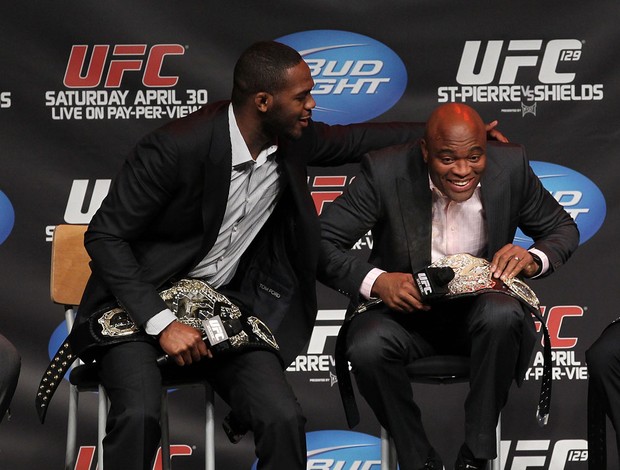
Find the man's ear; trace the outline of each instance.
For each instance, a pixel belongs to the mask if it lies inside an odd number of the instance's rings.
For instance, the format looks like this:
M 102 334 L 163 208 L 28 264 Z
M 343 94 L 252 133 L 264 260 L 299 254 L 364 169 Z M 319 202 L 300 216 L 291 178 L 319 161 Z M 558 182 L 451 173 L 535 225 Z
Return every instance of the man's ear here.
M 428 164 L 428 151 L 425 139 L 421 139 L 420 141 L 420 145 L 423 157 L 424 162 L 427 164 Z
M 273 100 L 273 96 L 269 93 L 265 92 L 259 92 L 254 95 L 254 102 L 257 109 L 261 112 L 266 112 L 271 106 Z

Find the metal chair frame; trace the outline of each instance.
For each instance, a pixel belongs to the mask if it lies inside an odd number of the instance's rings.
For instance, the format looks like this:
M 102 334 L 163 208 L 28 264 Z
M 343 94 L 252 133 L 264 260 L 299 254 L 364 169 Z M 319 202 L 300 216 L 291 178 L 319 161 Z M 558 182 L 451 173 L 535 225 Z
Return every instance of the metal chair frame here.
M 432 356 L 416 360 L 407 366 L 407 373 L 412 383 L 438 384 L 446 384 L 467 382 L 469 379 L 470 363 L 469 358 L 460 356 Z M 396 451 L 393 440 L 386 429 L 381 426 L 381 470 L 396 470 L 398 461 Z M 489 470 L 501 470 L 501 413 L 500 415 L 496 429 L 496 439 L 497 457 L 489 463 Z
M 64 305 L 67 331 L 71 331 L 76 311 L 90 273 L 89 263 L 90 259 L 84 247 L 83 238 L 87 225 L 75 225 L 61 224 L 55 228 L 52 244 L 50 293 L 52 301 L 57 304 Z M 105 436 L 106 419 L 109 405 L 107 395 L 96 374 L 95 368 L 90 364 L 82 364 L 78 359 L 73 365 L 70 376 L 66 450 L 65 455 L 65 470 L 74 470 L 78 453 L 76 443 L 79 393 L 86 391 L 98 391 L 97 460 L 98 469 L 103 470 L 103 452 L 102 443 Z M 205 386 L 205 470 L 215 470 L 214 392 L 209 384 L 205 381 L 179 383 L 163 377 L 164 385 L 162 392 L 161 419 L 161 442 L 162 466 L 163 470 L 170 470 L 171 462 L 169 437 L 168 404 L 168 390 L 182 386 Z

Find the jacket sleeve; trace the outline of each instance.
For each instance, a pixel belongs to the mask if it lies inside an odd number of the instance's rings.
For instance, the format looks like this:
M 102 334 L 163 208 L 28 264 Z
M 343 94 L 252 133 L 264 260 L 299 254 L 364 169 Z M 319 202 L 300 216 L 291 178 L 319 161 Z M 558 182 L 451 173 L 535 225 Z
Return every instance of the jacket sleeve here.
M 331 126 L 320 122 L 312 122 L 310 130 L 300 140 L 298 144 L 304 146 L 304 150 L 308 152 L 308 164 L 312 166 L 336 166 L 349 163 L 358 163 L 367 152 L 394 145 L 416 141 L 424 135 L 425 123 L 409 122 L 371 123 L 344 125 L 335 125 Z
M 144 138 L 136 147 L 132 157 L 126 161 L 113 183 L 106 198 L 93 218 L 85 235 L 85 246 L 92 260 L 91 267 L 93 274 L 102 279 L 111 292 L 137 323 L 141 324 L 166 307 L 156 291 L 156 286 L 145 280 L 145 268 L 138 260 L 132 245 L 133 241 L 149 236 L 147 229 L 151 220 L 156 217 L 174 193 L 177 182 L 178 165 L 177 160 L 178 152 L 172 139 L 162 132 L 155 132 Z
M 525 195 L 519 217 L 519 226 L 525 234 L 535 240 L 532 246 L 547 254 L 550 264 L 549 268 L 542 277 L 548 275 L 565 263 L 579 245 L 579 232 L 576 224 L 572 218 L 544 187 L 539 179 L 534 173 L 526 159 L 525 166 Z
M 362 161 L 361 172 L 347 188 L 343 194 L 325 208 L 321 216 L 321 244 L 317 277 L 319 281 L 356 300 L 362 281 L 371 269 L 375 267 L 358 256 L 350 249 L 362 236 L 372 229 L 380 216 L 382 203 L 379 189 L 373 178 L 372 163 L 372 157 L 366 156 Z

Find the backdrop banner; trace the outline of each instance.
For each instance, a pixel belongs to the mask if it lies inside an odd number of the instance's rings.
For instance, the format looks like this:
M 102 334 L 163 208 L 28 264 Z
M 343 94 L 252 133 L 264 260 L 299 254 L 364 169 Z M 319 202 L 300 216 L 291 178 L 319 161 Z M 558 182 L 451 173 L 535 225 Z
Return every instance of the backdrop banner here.
M 551 335 L 554 387 L 549 425 L 541 429 L 536 422 L 535 411 L 542 372 L 542 343 L 535 350 L 522 388 L 514 387 L 502 416 L 502 458 L 504 470 L 575 470 L 587 468 L 586 417 L 587 375 L 585 352 L 617 313 L 620 254 L 614 247 L 620 230 L 620 93 L 620 64 L 615 46 L 620 44 L 620 5 L 616 0 L 527 2 L 364 0 L 354 2 L 312 1 L 228 2 L 140 0 L 131 1 L 61 0 L 5 5 L 0 22 L 5 44 L 0 53 L 0 284 L 3 309 L 0 330 L 22 353 L 21 375 L 8 420 L 0 424 L 0 470 L 63 469 L 67 422 L 68 382 L 61 383 L 44 425 L 39 424 L 33 401 L 38 383 L 51 355 L 66 335 L 62 306 L 52 304 L 49 293 L 50 238 L 57 223 L 87 224 L 107 193 L 111 181 L 136 142 L 146 133 L 207 103 L 229 98 L 234 64 L 241 51 L 256 40 L 277 39 L 297 49 L 308 63 L 315 81 L 316 119 L 333 124 L 372 121 L 424 121 L 439 103 L 464 102 L 478 110 L 486 122 L 499 119 L 499 128 L 511 141 L 524 144 L 533 167 L 545 186 L 576 220 L 581 233 L 581 245 L 568 264 L 550 278 L 529 282 L 541 300 L 543 317 Z M 308 419 L 308 469 L 371 470 L 379 469 L 379 425 L 367 405 L 360 399 L 361 424 L 349 431 L 338 394 L 333 352 L 348 299 L 319 284 L 318 318 L 308 345 L 286 371 Z M 433 445 L 451 467 L 463 438 L 463 406 L 467 384 L 446 386 L 416 385 L 414 389 Z M 202 390 L 190 388 L 170 392 L 171 441 L 174 467 L 203 469 L 204 450 Z M 233 446 L 219 425 L 229 408 L 216 399 L 216 468 L 248 470 L 256 466 L 252 434 Z M 354 164 L 336 168 L 310 168 L 307 181 L 319 213 L 348 185 L 359 169 Z M 97 395 L 82 394 L 79 409 L 77 470 L 95 470 Z M 374 240 L 369 232 L 353 248 L 366 257 Z M 610 468 L 618 468 L 613 429 L 608 432 Z M 527 247 L 529 240 L 519 232 L 515 241 Z

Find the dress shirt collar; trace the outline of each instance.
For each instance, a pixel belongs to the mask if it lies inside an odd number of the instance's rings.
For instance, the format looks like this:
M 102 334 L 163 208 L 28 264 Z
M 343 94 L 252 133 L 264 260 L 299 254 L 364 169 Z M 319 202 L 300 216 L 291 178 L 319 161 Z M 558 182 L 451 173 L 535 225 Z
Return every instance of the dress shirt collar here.
M 246 143 L 240 131 L 234 115 L 232 103 L 228 107 L 229 126 L 232 154 L 232 167 L 235 169 L 241 169 L 246 168 L 249 164 L 254 162 Z M 258 167 L 265 163 L 269 157 L 273 157 L 278 148 L 277 144 L 273 144 L 260 152 L 255 162 L 257 168 Z

